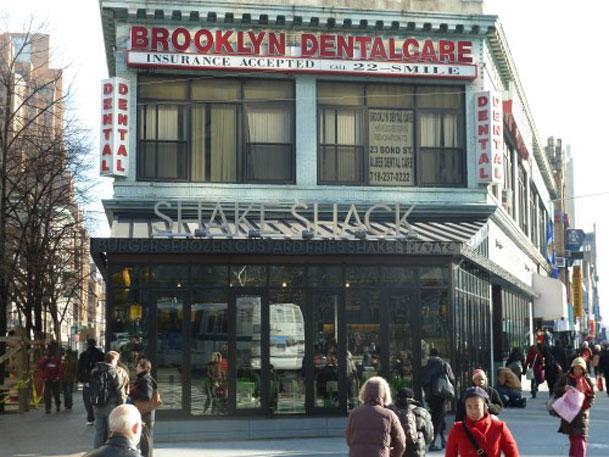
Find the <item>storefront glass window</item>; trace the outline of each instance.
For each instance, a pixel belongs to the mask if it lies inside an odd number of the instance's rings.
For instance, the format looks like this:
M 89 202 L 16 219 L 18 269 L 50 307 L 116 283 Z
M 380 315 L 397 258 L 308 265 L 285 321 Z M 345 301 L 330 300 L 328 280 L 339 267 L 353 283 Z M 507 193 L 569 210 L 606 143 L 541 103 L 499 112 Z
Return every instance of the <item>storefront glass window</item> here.
M 292 414 L 305 412 L 305 387 L 304 368 L 305 346 L 304 291 L 285 289 L 272 289 L 269 296 L 270 330 L 270 357 L 269 390 L 270 407 L 275 414 Z
M 413 388 L 414 374 L 417 364 L 414 357 L 414 329 L 418 321 L 418 311 L 415 306 L 416 302 L 416 289 L 407 289 L 388 294 L 383 303 L 389 307 L 389 375 L 389 381 L 394 394 L 402 387 Z
M 181 410 L 183 406 L 182 390 L 183 386 L 183 337 L 184 305 L 181 297 L 170 294 L 159 294 L 153 298 L 156 305 L 156 324 L 157 329 L 156 348 L 156 377 L 158 388 L 163 394 L 163 403 L 160 408 L 164 409 Z
M 187 287 L 188 283 L 188 267 L 177 265 L 156 265 L 151 267 L 151 275 L 149 281 L 153 287 L 165 287 L 178 289 Z
M 260 296 L 253 295 L 236 296 L 236 366 L 237 370 L 236 393 L 236 409 L 244 409 L 260 408 L 261 404 L 261 307 L 262 301 Z
M 193 286 L 223 287 L 227 287 L 228 275 L 228 266 L 208 265 L 191 266 L 191 278 Z
M 319 408 L 339 408 L 339 365 L 338 342 L 338 314 L 339 298 L 337 294 L 314 294 L 311 300 L 311 310 L 314 345 L 313 365 L 314 373 L 314 407 Z
M 225 290 L 194 290 L 192 295 L 191 312 L 191 349 L 190 353 L 191 369 L 191 414 L 196 415 L 220 415 L 227 414 L 228 385 L 228 302 Z
M 308 275 L 309 287 L 343 287 L 342 281 L 343 271 L 342 267 L 336 266 L 310 266 L 308 269 Z
M 353 267 L 347 267 L 345 275 L 346 277 L 346 283 L 351 287 L 370 287 L 379 285 L 380 281 L 380 268 L 377 266 L 355 266 Z
M 436 347 L 443 358 L 449 358 L 451 353 L 450 348 L 450 337 L 448 315 L 448 309 L 450 303 L 448 289 L 421 289 L 420 294 L 420 320 L 421 342 L 421 355 L 423 364 L 426 364 L 431 349 Z
M 267 282 L 267 269 L 265 266 L 253 265 L 235 265 L 230 267 L 230 287 L 257 287 L 266 286 Z
M 356 408 L 359 404 L 358 397 L 359 389 L 364 382 L 371 377 L 379 374 L 382 368 L 381 363 L 380 301 L 379 292 L 375 290 L 348 290 L 346 294 L 346 301 L 345 305 L 347 326 L 347 380 L 348 408 Z
M 270 271 L 269 275 L 270 281 L 270 287 L 296 288 L 305 286 L 306 276 L 304 267 L 294 266 L 270 266 Z

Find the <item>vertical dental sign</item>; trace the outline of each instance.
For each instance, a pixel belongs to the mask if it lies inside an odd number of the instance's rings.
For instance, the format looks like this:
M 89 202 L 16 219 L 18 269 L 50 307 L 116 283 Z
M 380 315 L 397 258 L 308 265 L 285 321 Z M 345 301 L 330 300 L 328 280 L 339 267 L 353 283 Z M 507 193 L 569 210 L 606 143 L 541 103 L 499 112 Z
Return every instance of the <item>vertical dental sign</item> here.
M 498 93 L 491 91 L 484 92 L 480 92 L 475 95 L 475 114 L 476 118 L 475 127 L 476 148 L 477 154 L 477 179 L 479 184 L 503 183 L 503 103 L 502 98 Z
M 100 149 L 101 153 L 100 172 L 101 176 L 128 176 L 129 146 L 129 101 L 130 91 L 129 82 L 124 79 L 115 77 L 102 81 L 101 114 L 100 137 Z

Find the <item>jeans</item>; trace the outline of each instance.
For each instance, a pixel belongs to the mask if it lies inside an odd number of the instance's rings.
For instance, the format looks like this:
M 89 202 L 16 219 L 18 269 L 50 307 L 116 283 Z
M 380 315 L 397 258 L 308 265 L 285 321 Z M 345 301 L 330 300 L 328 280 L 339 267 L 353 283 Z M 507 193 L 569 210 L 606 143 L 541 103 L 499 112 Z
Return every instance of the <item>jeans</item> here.
M 569 435 L 570 444 L 569 457 L 586 457 L 586 452 L 587 444 L 586 437 L 577 435 Z
M 98 407 L 94 407 L 95 431 L 94 444 L 94 448 L 97 448 L 103 445 L 107 441 L 109 433 L 109 427 L 108 420 L 110 413 L 114 407 L 114 405 L 108 405 L 110 406 Z
M 87 415 L 87 422 L 94 422 L 95 418 L 94 416 L 94 412 L 91 400 L 90 387 L 89 383 L 83 383 L 83 400 L 85 408 Z
M 60 381 L 54 381 L 46 380 L 44 384 L 44 391 L 45 411 L 50 413 L 52 405 L 52 399 L 54 398 L 57 411 L 59 411 L 60 407 Z
M 512 390 L 502 385 L 498 385 L 496 389 L 500 396 L 502 401 L 506 407 L 509 406 L 515 401 L 519 401 L 522 397 L 521 391 L 517 390 Z
M 73 391 L 74 383 L 71 381 L 63 381 L 62 383 L 64 399 L 64 404 L 66 408 L 71 409 L 73 405 L 72 393 Z
M 155 415 L 154 410 L 152 412 L 141 417 L 144 424 L 140 440 L 139 445 L 140 450 L 143 457 L 153 457 L 153 431 Z

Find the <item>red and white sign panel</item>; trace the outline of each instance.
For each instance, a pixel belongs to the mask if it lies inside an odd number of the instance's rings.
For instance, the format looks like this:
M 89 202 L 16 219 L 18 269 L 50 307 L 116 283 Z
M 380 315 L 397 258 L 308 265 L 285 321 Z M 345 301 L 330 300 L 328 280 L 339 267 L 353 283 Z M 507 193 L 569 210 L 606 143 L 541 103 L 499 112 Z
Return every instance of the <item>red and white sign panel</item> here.
M 242 31 L 175 28 L 134 26 L 131 30 L 130 48 L 127 57 L 127 64 L 134 67 L 154 67 L 184 69 L 332 73 L 388 76 L 463 79 L 471 80 L 477 78 L 477 67 L 473 62 L 471 41 L 438 40 L 371 36 L 367 35 L 296 33 L 265 31 Z
M 129 146 L 129 129 L 130 125 L 129 112 L 129 104 L 130 88 L 128 80 L 116 77 L 102 80 L 101 116 L 100 135 L 100 149 L 101 153 L 100 170 L 101 176 L 115 177 L 116 176 L 128 176 Z
M 482 183 L 486 184 L 503 182 L 503 100 L 499 93 L 491 91 L 480 92 L 475 95 L 476 117 L 475 127 L 476 131 L 476 145 L 478 170 L 477 175 L 478 183 Z

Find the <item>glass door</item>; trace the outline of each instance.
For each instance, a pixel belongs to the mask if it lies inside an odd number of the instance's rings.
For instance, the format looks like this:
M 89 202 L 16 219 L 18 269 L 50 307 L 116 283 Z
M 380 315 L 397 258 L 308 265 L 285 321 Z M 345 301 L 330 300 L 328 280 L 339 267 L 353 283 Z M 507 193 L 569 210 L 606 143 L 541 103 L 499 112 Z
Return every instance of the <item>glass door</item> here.
M 387 331 L 381 333 L 386 337 L 386 345 L 389 349 L 389 363 L 388 370 L 384 370 L 394 395 L 400 387 L 409 387 L 417 391 L 419 386 L 415 386 L 416 372 L 420 364 L 420 354 L 418 342 L 420 321 L 416 306 L 416 288 L 387 291 L 384 295 L 384 301 L 387 317 Z
M 316 290 L 309 295 L 307 310 L 309 330 L 307 333 L 313 337 L 307 341 L 307 349 L 306 366 L 308 382 L 307 403 L 307 409 L 312 412 L 318 412 L 337 413 L 346 409 L 346 401 L 347 395 L 345 390 L 346 380 L 345 360 L 346 356 L 345 331 L 341 326 L 344 303 L 342 292 L 334 290 L 322 291 Z
M 268 404 L 268 386 L 269 352 L 268 337 L 269 333 L 268 304 L 264 293 L 259 289 L 242 289 L 232 291 L 229 310 L 229 320 L 235 324 L 230 326 L 229 339 L 229 404 L 236 414 L 242 413 L 246 414 L 261 413 Z
M 158 384 L 158 388 L 162 395 L 163 403 L 160 408 L 164 410 L 182 411 L 188 403 L 185 399 L 184 388 L 188 381 L 185 376 L 186 372 L 184 368 L 187 364 L 185 338 L 185 309 L 182 294 L 168 291 L 166 292 L 156 292 L 152 294 L 155 316 L 155 340 L 152 360 L 155 377 Z

